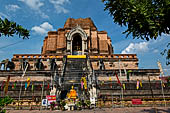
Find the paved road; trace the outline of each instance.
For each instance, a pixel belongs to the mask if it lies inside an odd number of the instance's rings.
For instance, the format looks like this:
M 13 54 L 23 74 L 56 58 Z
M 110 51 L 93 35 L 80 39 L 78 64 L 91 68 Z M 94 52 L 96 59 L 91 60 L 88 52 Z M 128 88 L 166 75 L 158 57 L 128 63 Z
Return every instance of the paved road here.
M 150 107 L 131 107 L 129 108 L 104 108 L 98 109 L 100 108 L 89 110 L 73 111 L 59 111 L 53 110 L 55 111 L 45 110 L 40 111 L 38 110 L 31 110 L 33 111 L 25 110 L 8 110 L 7 113 L 170 113 L 170 107 L 157 107 L 156 111 L 154 108 Z

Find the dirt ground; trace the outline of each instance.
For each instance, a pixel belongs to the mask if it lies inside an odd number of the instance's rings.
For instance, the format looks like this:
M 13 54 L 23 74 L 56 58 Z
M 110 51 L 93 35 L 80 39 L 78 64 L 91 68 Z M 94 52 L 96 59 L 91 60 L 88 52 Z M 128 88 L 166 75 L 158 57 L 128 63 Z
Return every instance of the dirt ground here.
M 100 108 L 102 109 L 98 108 L 90 110 L 71 111 L 61 111 L 53 110 L 55 111 L 45 110 L 40 111 L 38 110 L 31 110 L 33 111 L 27 110 L 8 110 L 7 113 L 170 113 L 170 107 L 157 107 L 156 109 L 151 107 L 128 107 L 130 108 L 126 107 L 128 108 Z

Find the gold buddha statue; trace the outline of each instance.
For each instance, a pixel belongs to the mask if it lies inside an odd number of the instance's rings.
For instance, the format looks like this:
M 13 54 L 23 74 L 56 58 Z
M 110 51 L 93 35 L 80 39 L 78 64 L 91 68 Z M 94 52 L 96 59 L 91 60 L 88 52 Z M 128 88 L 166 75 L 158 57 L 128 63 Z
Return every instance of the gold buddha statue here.
M 71 88 L 70 93 L 67 94 L 67 97 L 71 99 L 76 99 L 77 98 L 77 94 L 75 88 L 74 90 L 74 86 L 72 86 L 72 90 Z

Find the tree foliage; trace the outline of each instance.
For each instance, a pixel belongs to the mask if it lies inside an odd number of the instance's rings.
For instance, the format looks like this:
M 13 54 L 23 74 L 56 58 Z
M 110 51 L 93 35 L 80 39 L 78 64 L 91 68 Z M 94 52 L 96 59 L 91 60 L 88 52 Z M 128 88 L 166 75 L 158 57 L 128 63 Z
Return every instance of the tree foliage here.
M 151 39 L 156 39 L 163 34 L 170 34 L 170 0 L 102 0 L 105 4 L 105 10 L 108 10 L 110 15 L 113 16 L 113 19 L 116 24 L 127 27 L 127 29 L 122 33 L 126 34 L 126 38 L 127 37 L 131 34 L 133 37 L 134 38 L 138 38 L 149 41 Z M 169 59 L 170 61 L 170 50 L 168 49 L 162 53 L 167 53 L 167 56 L 168 64 L 170 64 Z
M 157 39 L 158 36 L 161 36 L 162 33 L 169 34 L 170 32 L 170 0 L 103 0 L 103 1 L 105 4 L 105 10 L 109 10 L 110 15 L 113 16 L 114 22 L 122 26 L 127 26 L 127 30 L 123 33 L 127 33 L 127 37 L 130 34 L 132 34 L 133 38 L 137 37 L 138 38 L 149 40 L 150 39 Z
M 0 98 L 0 113 L 5 113 L 7 111 L 3 108 L 9 104 L 11 104 L 13 102 L 13 98 L 12 100 L 9 96 L 7 96 L 3 98 Z
M 29 36 L 29 31 L 21 26 L 21 25 L 16 24 L 16 22 L 8 21 L 10 20 L 6 19 L 2 20 L 0 17 L 0 37 L 3 36 L 9 36 L 7 37 L 12 36 L 14 36 L 14 34 L 19 35 L 19 37 L 22 37 L 24 39 L 29 37 L 30 35 Z

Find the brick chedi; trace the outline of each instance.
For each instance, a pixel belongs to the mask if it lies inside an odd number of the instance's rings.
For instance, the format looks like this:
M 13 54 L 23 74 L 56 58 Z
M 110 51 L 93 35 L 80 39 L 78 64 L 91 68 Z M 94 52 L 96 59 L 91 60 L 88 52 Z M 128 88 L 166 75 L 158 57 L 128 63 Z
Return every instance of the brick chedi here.
M 121 100 L 120 96 L 123 91 L 123 98 L 130 100 L 134 98 L 141 98 L 145 97 L 150 98 L 153 94 L 163 100 L 161 96 L 161 83 L 159 77 L 160 73 L 159 69 L 138 69 L 138 59 L 136 54 L 115 54 L 112 46 L 111 40 L 106 31 L 98 31 L 97 28 L 91 18 L 80 18 L 78 19 L 68 18 L 65 23 L 63 28 L 60 28 L 56 31 L 49 31 L 47 35 L 44 39 L 41 54 L 13 54 L 12 62 L 15 66 L 10 70 L 0 70 L 0 80 L 1 84 L 6 80 L 7 76 L 10 76 L 10 87 L 17 81 L 17 89 L 9 89 L 8 94 L 14 96 L 12 97 L 18 99 L 19 95 L 24 99 L 32 98 L 32 96 L 36 96 L 36 98 L 42 98 L 41 93 L 46 95 L 55 94 L 57 98 L 65 99 L 66 97 L 66 92 L 70 91 L 72 85 L 74 85 L 80 100 L 83 99 L 95 100 L 95 103 L 102 96 L 106 96 L 110 99 L 116 98 L 119 100 Z M 36 89 L 33 94 L 30 87 L 29 87 L 26 94 L 19 93 L 20 83 L 27 81 L 27 77 L 30 77 L 32 86 L 34 84 Z M 83 88 L 81 87 L 82 77 L 86 82 L 86 89 L 84 94 L 83 92 Z M 168 87 L 164 87 L 165 95 L 169 98 L 169 92 Z M 126 89 L 122 90 L 122 86 L 118 84 L 118 78 L 125 87 L 126 85 Z M 136 83 L 142 82 L 142 86 L 137 90 L 136 87 Z M 50 88 L 45 88 L 43 93 L 41 92 L 43 91 L 40 87 L 43 83 L 45 87 L 49 87 L 50 82 Z M 22 77 L 24 72 L 26 76 Z M 25 90 L 23 87 L 22 89 L 23 93 Z M 0 97 L 5 96 L 2 93 Z M 53 91 L 56 90 L 56 93 L 52 93 Z M 155 84 L 159 84 L 158 88 Z M 152 94 L 150 89 L 152 86 Z M 56 89 L 53 87 L 56 86 Z M 1 87 L 0 91 L 2 91 Z
M 66 55 L 73 54 L 74 48 L 78 42 L 82 44 L 80 48 L 80 49 L 82 52 L 82 54 L 97 55 L 108 55 L 113 53 L 113 49 L 110 38 L 108 36 L 106 31 L 97 31 L 97 29 L 93 22 L 90 18 L 83 19 L 81 18 L 77 19 L 69 18 L 66 22 L 64 26 L 64 28 L 60 28 L 56 31 L 50 31 L 48 32 L 48 36 L 45 38 L 43 47 L 42 52 L 42 54 L 47 54 L 62 55 Z
M 20 68 L 22 64 L 21 59 L 27 59 L 31 66 L 30 70 L 35 70 L 34 64 L 36 63 L 36 58 L 41 59 L 42 59 L 42 61 L 45 66 L 45 70 L 49 69 L 48 63 L 46 59 L 53 58 L 59 59 L 57 61 L 57 62 L 59 69 L 63 66 L 63 64 L 60 60 L 66 55 L 87 55 L 91 60 L 92 65 L 93 69 L 99 69 L 101 65 L 100 64 L 101 59 L 103 63 L 106 70 L 107 68 L 108 70 L 113 69 L 123 68 L 122 65 L 119 65 L 119 61 L 121 61 L 126 69 L 138 69 L 138 59 L 136 55 L 137 54 L 113 54 L 113 47 L 111 41 L 111 40 L 106 31 L 98 31 L 91 18 L 84 18 L 86 19 L 81 18 L 77 19 L 69 18 L 65 23 L 63 28 L 60 28 L 56 31 L 50 31 L 48 32 L 48 36 L 45 37 L 42 49 L 42 53 L 40 55 L 36 55 L 32 54 L 31 55 L 23 54 L 14 54 L 13 60 L 16 66 L 15 70 L 20 70 Z M 99 59 L 97 60 L 92 60 L 94 59 Z

